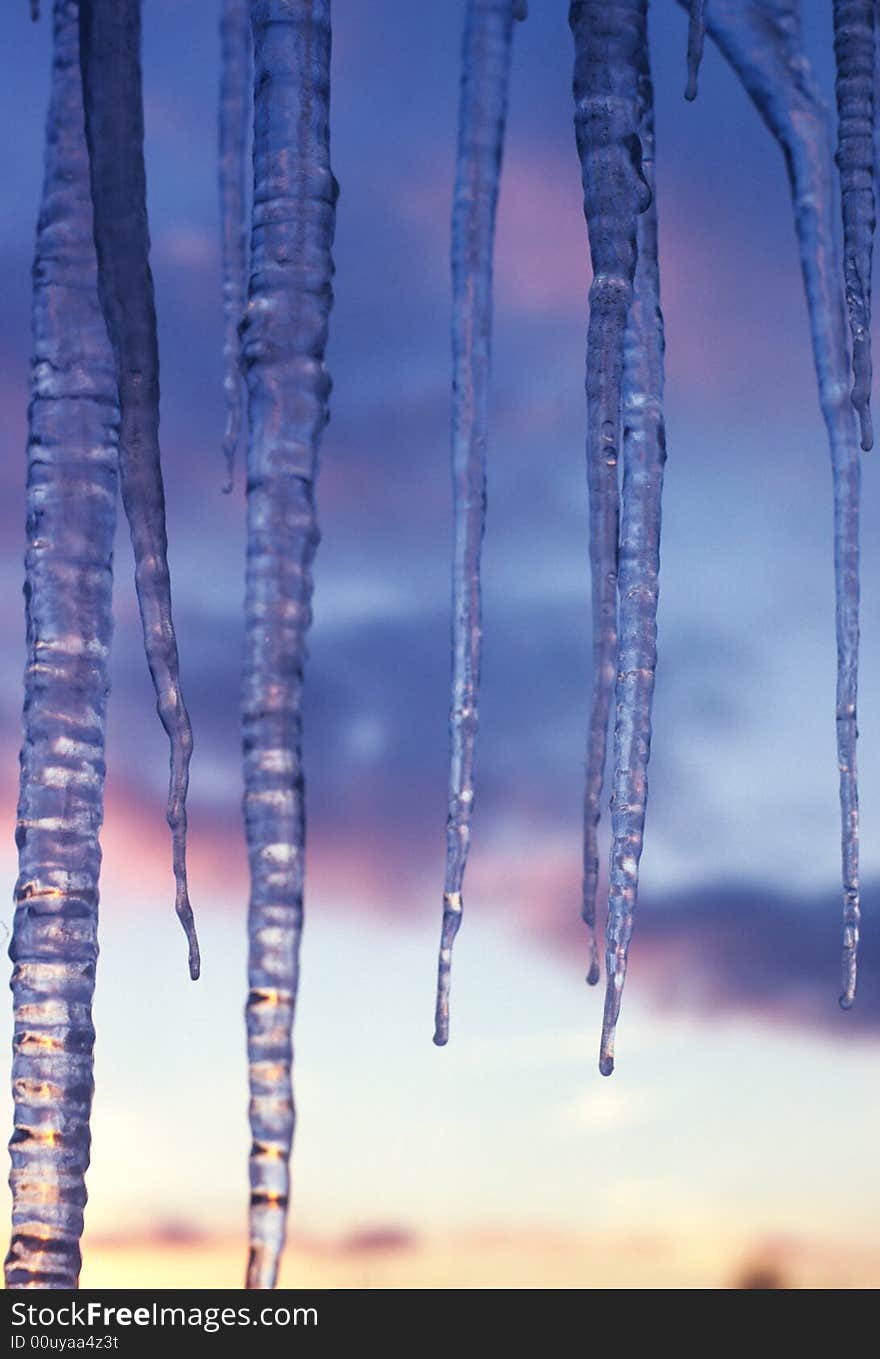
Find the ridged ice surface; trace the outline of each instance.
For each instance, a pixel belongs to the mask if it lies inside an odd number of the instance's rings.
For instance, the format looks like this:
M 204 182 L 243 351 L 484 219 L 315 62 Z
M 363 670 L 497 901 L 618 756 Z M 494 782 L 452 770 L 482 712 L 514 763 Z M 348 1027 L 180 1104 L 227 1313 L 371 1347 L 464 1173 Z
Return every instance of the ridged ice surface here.
M 248 529 L 243 717 L 245 822 L 250 861 L 248 1043 L 252 1145 L 250 1160 L 250 1250 L 246 1284 L 251 1288 L 274 1287 L 285 1237 L 294 1115 L 292 1088 L 292 1027 L 297 990 L 303 905 L 304 797 L 301 743 L 305 639 L 311 617 L 312 563 L 318 540 L 315 494 L 320 439 L 328 417 L 329 378 L 324 362 L 332 295 L 332 248 L 337 190 L 329 160 L 330 0 L 256 0 L 252 7 L 255 72 L 253 225 L 249 295 L 243 334 L 243 360 L 249 396 Z
M 690 8 L 687 51 L 687 80 L 685 92 L 685 98 L 691 101 L 695 99 L 698 91 L 698 74 L 703 52 L 705 33 L 705 17 L 707 0 L 690 0 Z
M 593 654 L 593 694 L 589 728 L 584 819 L 583 917 L 588 928 L 590 954 L 588 980 L 593 985 L 599 978 L 595 923 L 599 868 L 598 835 L 608 731 L 616 669 L 619 505 L 618 471 L 625 328 L 633 290 L 638 217 L 651 200 L 642 170 L 639 137 L 639 73 L 646 55 L 646 0 L 575 0 L 568 15 L 575 42 L 574 94 L 576 106 L 575 121 L 593 268 L 587 348 L 587 457 L 590 506 L 590 556 L 592 576 Z
M 159 446 L 159 365 L 153 281 L 149 261 L 140 59 L 140 0 L 80 0 L 80 53 L 98 265 L 99 294 L 115 358 L 120 410 L 119 466 L 122 497 L 129 524 L 135 563 L 135 576 L 147 658 L 157 697 L 158 712 L 172 747 L 167 819 L 172 832 L 177 914 L 188 938 L 190 976 L 199 977 L 199 951 L 188 893 L 186 870 L 186 799 L 192 743 L 191 728 L 180 685 L 177 645 L 172 620 L 162 477 Z
M 852 401 L 860 421 L 862 449 L 869 450 L 873 444 L 870 404 L 872 376 L 871 339 L 871 291 L 873 240 L 875 227 L 874 148 L 875 59 L 875 0 L 833 0 L 834 46 L 837 70 L 836 93 L 838 116 L 837 164 L 840 172 L 844 242 L 844 274 L 852 343 L 853 384 Z
M 240 440 L 242 420 L 242 386 L 239 329 L 244 313 L 247 286 L 246 221 L 247 188 L 246 157 L 252 112 L 251 77 L 251 33 L 249 0 L 223 0 L 221 19 L 221 75 L 219 113 L 219 186 L 220 190 L 224 333 L 224 383 L 226 418 L 223 447 L 227 474 L 226 490 L 232 489 L 236 451 Z
M 495 223 L 506 118 L 513 23 L 517 6 L 510 0 L 468 0 L 463 39 L 457 160 L 452 222 L 453 366 L 452 454 L 454 517 L 452 653 L 452 695 L 450 715 L 450 769 L 446 867 L 435 1017 L 434 1043 L 444 1045 L 449 1037 L 449 1000 L 452 946 L 462 918 L 462 887 L 470 840 L 481 650 L 481 604 L 480 561 L 485 519 L 489 381 L 492 315 L 492 271 Z
M 647 773 L 651 744 L 652 709 L 657 652 L 657 615 L 662 491 L 666 449 L 663 409 L 664 367 L 664 335 L 660 300 L 657 211 L 654 195 L 654 132 L 653 87 L 645 48 L 639 84 L 642 168 L 653 199 L 638 221 L 638 258 L 625 341 L 623 393 L 623 488 L 618 580 L 619 605 L 613 793 L 611 807 L 612 833 L 606 956 L 607 982 L 599 1069 L 608 1076 L 613 1069 L 614 1040 L 636 906 L 648 792 Z
M 55 0 L 54 51 L 44 184 L 37 236 L 33 304 L 34 349 L 29 417 L 25 594 L 27 618 L 24 725 L 17 827 L 19 870 L 12 941 L 14 1020 L 12 1082 L 16 1120 L 10 1146 L 14 1228 L 5 1267 L 8 1288 L 76 1288 L 90 1146 L 89 1121 L 93 1089 L 93 1030 L 91 1010 L 97 953 L 98 888 L 104 777 L 104 740 L 111 630 L 112 557 L 116 509 L 118 420 L 114 362 L 99 304 L 78 54 L 76 0 Z
M 737 0 L 711 0 L 707 16 L 708 31 L 731 64 L 784 154 L 791 188 L 821 407 L 829 438 L 833 476 L 837 654 L 836 726 L 840 784 L 844 926 L 842 1005 L 846 1008 L 854 1001 L 860 913 L 858 856 L 857 705 L 859 631 L 859 531 L 860 465 L 856 425 L 849 397 L 849 373 L 843 276 L 834 234 L 834 173 L 828 112 L 820 96 L 803 45 L 799 0 L 762 0 L 744 8 Z

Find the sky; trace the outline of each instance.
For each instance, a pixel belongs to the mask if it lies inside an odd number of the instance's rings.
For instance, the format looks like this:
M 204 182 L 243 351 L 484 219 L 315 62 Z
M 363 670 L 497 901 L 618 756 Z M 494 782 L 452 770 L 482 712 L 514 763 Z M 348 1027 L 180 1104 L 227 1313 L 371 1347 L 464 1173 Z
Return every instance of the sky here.
M 667 440 L 655 728 L 639 913 L 611 1080 L 596 1071 L 602 995 L 583 986 L 586 947 L 579 921 L 581 796 L 591 666 L 583 385 L 589 263 L 572 126 L 571 43 L 563 0 L 536 0 L 515 35 L 508 132 L 498 218 L 487 536 L 484 557 L 484 666 L 473 843 L 455 965 L 450 1047 L 431 1046 L 446 807 L 451 505 L 449 466 L 449 231 L 462 3 L 334 0 L 331 151 L 340 186 L 329 360 L 334 386 L 318 493 L 321 533 L 305 705 L 308 824 L 306 926 L 297 1028 L 293 1227 L 297 1241 L 343 1242 L 360 1231 L 444 1242 L 487 1230 L 534 1252 L 536 1240 L 689 1240 L 680 1279 L 711 1243 L 797 1242 L 833 1253 L 877 1240 L 880 1004 L 880 663 L 877 455 L 865 457 L 860 758 L 865 919 L 859 1002 L 848 1016 L 838 1011 L 840 910 L 830 478 L 782 157 L 710 42 L 695 105 L 684 103 L 686 14 L 670 0 L 651 6 L 662 293 L 667 335 Z M 203 978 L 193 986 L 176 917 L 164 801 L 168 758 L 143 659 L 126 528 L 118 534 L 99 973 L 93 1154 L 85 1244 L 146 1242 L 147 1254 L 199 1235 L 240 1245 L 246 1205 L 245 927 L 247 880 L 240 803 L 238 700 L 244 569 L 244 481 L 222 496 L 222 347 L 216 176 L 217 14 L 216 0 L 145 0 L 143 48 L 148 186 L 162 362 L 162 439 L 176 628 L 195 741 L 190 804 L 191 890 L 202 942 Z M 0 271 L 0 799 L 0 862 L 11 894 L 24 635 L 21 595 L 30 287 L 50 55 L 49 23 L 31 27 L 23 0 L 0 18 L 8 62 L 0 94 Z M 830 11 L 807 4 L 811 53 L 828 97 L 833 93 Z M 589 1251 L 564 1274 L 590 1283 Z

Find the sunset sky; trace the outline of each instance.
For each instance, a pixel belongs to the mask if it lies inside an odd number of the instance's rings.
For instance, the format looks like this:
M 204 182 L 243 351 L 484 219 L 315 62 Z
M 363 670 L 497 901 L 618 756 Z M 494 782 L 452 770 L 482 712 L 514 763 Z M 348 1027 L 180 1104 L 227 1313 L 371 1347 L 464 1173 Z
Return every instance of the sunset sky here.
M 591 682 L 583 378 L 589 266 L 572 124 L 572 48 L 564 0 L 535 0 L 515 34 L 510 116 L 499 212 L 484 624 L 485 652 L 474 838 L 455 966 L 450 1047 L 432 1047 L 433 990 L 443 871 L 449 664 L 449 230 L 462 2 L 334 0 L 332 158 L 340 189 L 329 365 L 335 382 L 319 487 L 321 533 L 305 715 L 308 794 L 307 916 L 297 1034 L 293 1230 L 322 1241 L 381 1226 L 430 1240 L 487 1230 L 520 1242 L 648 1233 L 700 1242 L 878 1243 L 880 1095 L 880 608 L 880 478 L 874 453 L 865 457 L 860 771 L 865 925 L 859 1001 L 849 1016 L 838 1011 L 840 911 L 830 479 L 782 157 L 710 42 L 695 106 L 684 103 L 686 15 L 672 0 L 651 4 L 663 301 L 667 333 L 668 451 L 651 792 L 640 909 L 611 1080 L 597 1074 L 601 994 L 583 986 L 586 953 L 579 914 L 583 750 Z M 244 1038 L 246 865 L 240 817 L 238 698 L 244 567 L 243 478 L 223 497 L 221 332 L 215 131 L 219 49 L 216 0 L 146 0 L 144 57 L 148 184 L 162 359 L 162 432 L 175 617 L 196 746 L 191 784 L 191 890 L 202 942 L 203 980 L 193 986 L 173 905 L 170 842 L 163 814 L 168 759 L 142 652 L 126 526 L 119 528 L 98 998 L 95 1102 L 86 1243 L 143 1238 L 154 1252 L 191 1233 L 232 1241 L 245 1224 L 247 1136 Z M 30 286 L 50 54 L 50 23 L 32 27 L 22 0 L 3 6 L 4 79 L 0 88 L 0 251 L 4 294 L 0 317 L 0 792 L 3 822 L 0 862 L 11 899 L 24 632 L 21 594 Z M 833 94 L 830 7 L 808 4 L 812 50 L 829 98 Z

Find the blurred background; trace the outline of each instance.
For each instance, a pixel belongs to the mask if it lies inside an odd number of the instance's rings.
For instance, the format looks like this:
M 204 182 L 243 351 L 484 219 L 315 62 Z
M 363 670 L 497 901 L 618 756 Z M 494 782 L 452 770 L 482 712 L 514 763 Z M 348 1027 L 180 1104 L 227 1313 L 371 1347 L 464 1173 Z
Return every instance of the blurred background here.
M 865 922 L 859 1000 L 848 1016 L 838 1011 L 840 916 L 830 467 L 816 395 L 787 186 L 780 153 L 709 41 L 696 105 L 684 104 L 686 14 L 671 0 L 652 4 L 663 301 L 667 328 L 668 440 L 655 733 L 641 901 L 612 1079 L 597 1074 L 601 992 L 584 987 L 585 947 L 579 912 L 583 755 L 591 676 L 583 383 L 589 266 L 572 123 L 572 49 L 565 4 L 536 1 L 515 36 L 510 115 L 498 224 L 489 507 L 485 560 L 485 663 L 473 846 L 456 958 L 450 1047 L 431 1046 L 446 807 L 450 560 L 448 244 L 463 3 L 334 0 L 332 157 L 341 188 L 329 361 L 335 384 L 319 489 L 321 528 L 305 716 L 309 810 L 306 927 L 296 1039 L 297 1122 L 291 1237 L 282 1283 L 368 1287 L 870 1287 L 880 1280 L 877 1054 L 880 1043 L 880 552 L 877 453 L 865 457 L 860 765 Z M 243 478 L 223 497 L 220 279 L 215 175 L 219 5 L 146 0 L 144 55 L 148 180 L 162 360 L 162 432 L 176 626 L 196 742 L 191 798 L 191 887 L 202 942 L 203 979 L 193 986 L 173 906 L 170 843 L 163 817 L 168 758 L 142 652 L 126 526 L 119 527 L 97 1019 L 96 1085 L 83 1286 L 236 1285 L 243 1279 L 247 1138 L 244 1036 L 246 865 L 240 815 L 238 700 L 244 569 Z M 21 0 L 0 19 L 6 60 L 0 91 L 0 277 L 0 624 L 0 865 L 11 897 L 24 635 L 21 595 L 31 266 L 51 50 L 49 16 L 32 28 Z M 833 94 L 830 6 L 807 6 L 811 50 L 829 99 Z

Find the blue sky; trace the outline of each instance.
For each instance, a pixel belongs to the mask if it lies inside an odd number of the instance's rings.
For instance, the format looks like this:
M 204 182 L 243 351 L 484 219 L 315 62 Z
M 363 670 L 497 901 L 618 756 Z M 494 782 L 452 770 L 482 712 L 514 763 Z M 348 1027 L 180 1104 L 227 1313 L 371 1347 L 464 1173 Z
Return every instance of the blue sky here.
M 874 1067 L 880 1022 L 880 850 L 880 642 L 877 625 L 879 483 L 872 454 L 865 461 L 861 712 L 862 858 L 867 910 L 861 1003 L 849 1017 L 837 1013 L 839 900 L 830 470 L 815 389 L 782 157 L 710 43 L 695 106 L 683 102 L 686 17 L 672 0 L 652 6 L 663 299 L 667 326 L 668 436 L 656 715 L 642 901 L 612 1081 L 595 1072 L 601 997 L 584 989 L 578 915 L 581 777 L 590 674 L 583 373 L 589 268 L 572 126 L 570 37 L 563 3 L 535 0 L 515 39 L 509 130 L 499 213 L 488 530 L 485 553 L 485 661 L 474 841 L 454 983 L 452 1044 L 440 1054 L 430 1044 L 446 794 L 450 554 L 448 252 L 461 5 L 335 0 L 331 155 L 341 188 L 329 364 L 335 381 L 318 498 L 322 525 L 306 708 L 309 840 L 303 986 L 297 1029 L 296 1223 L 312 1231 L 390 1220 L 424 1231 L 445 1223 L 675 1225 L 741 1221 L 746 1229 L 820 1235 L 868 1232 L 880 1207 Z M 238 673 L 244 560 L 242 483 L 222 497 L 221 322 L 215 169 L 216 5 L 146 0 L 144 57 L 149 192 L 162 359 L 162 429 L 176 625 L 196 741 L 191 800 L 192 892 L 203 940 L 204 980 L 192 987 L 175 918 L 163 811 L 167 758 L 141 651 L 128 545 L 119 535 L 98 1020 L 97 1093 L 89 1223 L 102 1231 L 174 1220 L 226 1228 L 243 1217 L 246 1146 L 243 1039 L 245 862 L 239 819 Z M 0 600 L 0 740 L 6 881 L 14 883 L 13 823 L 24 633 L 20 593 L 31 260 L 49 60 L 49 25 L 30 28 L 23 0 L 0 20 L 10 61 L 0 93 L 2 213 Z M 830 15 L 808 4 L 811 51 L 831 95 Z

